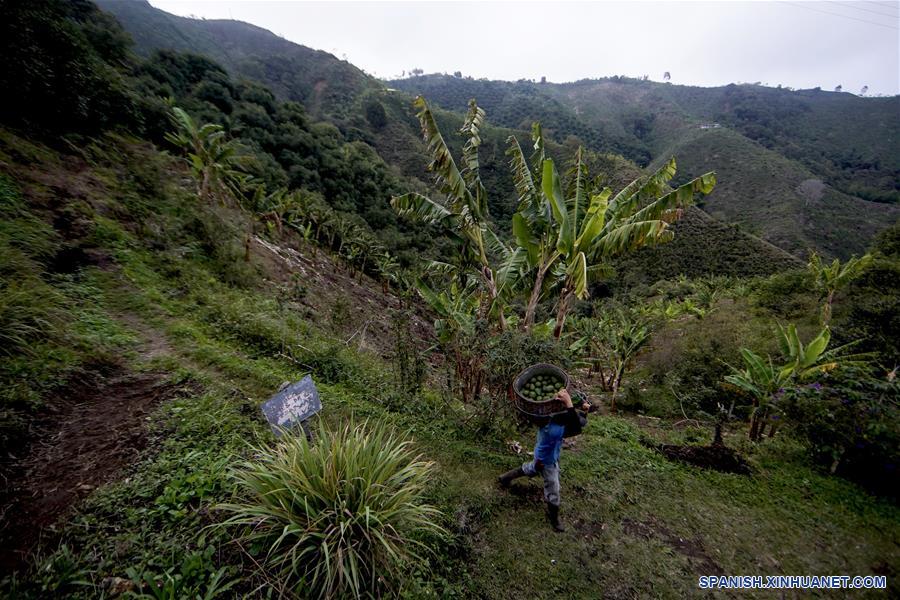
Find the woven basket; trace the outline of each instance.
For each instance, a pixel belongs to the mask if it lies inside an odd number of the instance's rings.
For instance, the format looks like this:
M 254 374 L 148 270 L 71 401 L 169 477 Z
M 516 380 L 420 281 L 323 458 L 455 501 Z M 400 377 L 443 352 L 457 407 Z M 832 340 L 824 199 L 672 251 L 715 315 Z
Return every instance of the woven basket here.
M 533 422 L 541 424 L 547 422 L 554 414 L 565 412 L 566 407 L 563 401 L 558 399 L 553 399 L 546 401 L 535 401 L 525 398 L 521 393 L 521 389 L 532 377 L 543 374 L 553 374 L 563 379 L 566 388 L 569 388 L 570 380 L 565 371 L 553 365 L 544 363 L 538 363 L 527 368 L 517 375 L 513 382 L 514 402 L 517 409 Z

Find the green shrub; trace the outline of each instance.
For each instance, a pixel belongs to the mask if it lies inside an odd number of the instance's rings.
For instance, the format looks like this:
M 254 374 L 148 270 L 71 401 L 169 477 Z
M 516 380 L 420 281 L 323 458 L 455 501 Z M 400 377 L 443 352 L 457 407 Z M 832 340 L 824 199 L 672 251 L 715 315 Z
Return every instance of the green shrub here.
M 757 280 L 753 286 L 752 298 L 756 305 L 773 312 L 780 317 L 791 319 L 810 314 L 816 311 L 816 299 L 809 276 L 806 270 L 792 270 L 776 274 L 764 279 Z
M 348 423 L 335 430 L 320 429 L 316 441 L 310 445 L 303 436 L 286 435 L 281 441 L 255 450 L 256 458 L 238 464 L 232 475 L 245 496 L 235 503 L 220 507 L 234 514 L 225 525 L 239 528 L 242 540 L 265 553 L 264 564 L 295 592 L 314 597 L 381 595 L 398 586 L 409 572 L 412 561 L 421 560 L 420 552 L 427 548 L 420 537 L 444 533 L 437 521 L 440 513 L 422 500 L 433 466 L 414 454 L 409 441 L 404 441 L 383 422 Z
M 754 322 L 744 303 L 736 302 L 711 313 L 701 319 L 691 318 L 670 322 L 655 335 L 650 348 L 638 358 L 638 366 L 647 378 L 647 387 L 655 394 L 669 393 L 674 397 L 671 403 L 658 398 L 642 400 L 638 406 L 634 389 L 625 402 L 647 412 L 652 403 L 657 414 L 668 406 L 675 409 L 671 416 L 684 416 L 683 410 L 690 417 L 715 414 L 719 403 L 729 407 L 736 398 L 735 394 L 722 386 L 723 377 L 730 372 L 726 363 L 737 364 L 741 361 L 739 348 L 753 344 L 774 350 L 765 340 L 769 329 Z
M 859 369 L 847 369 L 821 382 L 793 389 L 780 401 L 782 412 L 794 430 L 807 442 L 814 460 L 834 472 L 859 481 L 878 492 L 899 495 L 896 486 L 898 465 L 900 460 L 900 381 L 882 373 L 874 375 Z

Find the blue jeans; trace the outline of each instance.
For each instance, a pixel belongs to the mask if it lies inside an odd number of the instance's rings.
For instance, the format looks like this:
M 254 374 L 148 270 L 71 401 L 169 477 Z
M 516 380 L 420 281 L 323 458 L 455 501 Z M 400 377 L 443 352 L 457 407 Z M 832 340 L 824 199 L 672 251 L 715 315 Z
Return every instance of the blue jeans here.
M 560 506 L 560 495 L 559 464 L 547 465 L 542 463 L 538 460 L 533 460 L 523 464 L 522 469 L 525 475 L 529 477 L 533 477 L 540 473 L 543 479 L 543 486 L 544 500 L 548 503 L 556 506 Z

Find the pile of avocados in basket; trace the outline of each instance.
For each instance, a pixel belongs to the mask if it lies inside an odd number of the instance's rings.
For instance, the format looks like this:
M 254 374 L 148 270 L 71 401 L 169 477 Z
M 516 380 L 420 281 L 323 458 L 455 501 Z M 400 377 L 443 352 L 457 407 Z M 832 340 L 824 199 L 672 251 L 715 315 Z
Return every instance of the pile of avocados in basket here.
M 548 373 L 545 373 L 536 375 L 528 380 L 522 387 L 520 391 L 521 395 L 527 399 L 533 401 L 548 401 L 553 399 L 556 395 L 565 385 L 564 379 L 554 374 Z

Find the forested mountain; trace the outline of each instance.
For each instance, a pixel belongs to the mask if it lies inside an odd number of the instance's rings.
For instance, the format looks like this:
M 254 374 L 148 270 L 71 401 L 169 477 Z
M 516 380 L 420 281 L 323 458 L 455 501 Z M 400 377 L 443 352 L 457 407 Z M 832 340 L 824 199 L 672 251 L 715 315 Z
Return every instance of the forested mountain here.
M 802 258 L 811 249 L 841 258 L 863 251 L 873 235 L 900 217 L 900 98 L 860 98 L 850 94 L 812 90 L 796 91 L 748 85 L 703 88 L 665 84 L 620 77 L 563 84 L 491 81 L 441 75 L 428 75 L 387 82 L 390 89 L 347 62 L 288 41 L 257 27 L 236 21 L 188 19 L 167 14 L 142 1 L 100 0 L 99 5 L 116 16 L 135 39 L 137 51 L 145 56 L 160 48 L 206 54 L 236 75 L 262 82 L 281 98 L 302 102 L 310 114 L 330 120 L 350 139 L 363 139 L 402 174 L 422 179 L 421 144 L 410 104 L 412 95 L 420 94 L 451 113 L 461 113 L 472 97 L 486 110 L 490 123 L 510 130 L 527 131 L 532 121 L 539 120 L 551 138 L 570 147 L 580 141 L 594 151 L 618 153 L 642 166 L 655 165 L 672 155 L 680 158 L 680 177 L 685 180 L 709 168 L 718 171 L 720 186 L 702 208 L 718 219 L 739 224 L 750 233 Z M 501 221 L 512 212 L 511 183 L 504 178 L 503 151 L 507 131 L 488 131 L 484 164 L 494 195 L 495 212 Z M 461 122 L 461 116 L 445 115 L 448 123 Z
M 225 20 L 202 20 L 179 17 L 154 8 L 147 1 L 100 0 L 97 4 L 103 9 L 115 15 L 134 39 L 134 50 L 141 56 L 149 56 L 159 48 L 208 56 L 235 74 L 263 82 L 281 98 L 302 102 L 312 114 L 346 115 L 356 97 L 364 90 L 383 87 L 354 66 L 329 54 L 287 41 L 266 30 L 244 22 Z
M 703 209 L 720 219 L 740 223 L 745 229 L 801 257 L 810 247 L 839 257 L 861 252 L 874 234 L 900 217 L 900 97 L 862 99 L 852 94 L 814 90 L 797 91 L 746 84 L 712 88 L 673 85 L 620 77 L 563 84 L 477 80 L 443 75 L 429 75 L 388 82 L 393 87 L 426 96 L 447 109 L 460 110 L 472 96 L 501 124 L 514 128 L 538 117 L 558 139 L 576 135 L 590 146 L 620 152 L 642 164 L 658 164 L 673 154 L 681 158 L 682 178 L 692 177 L 711 167 L 719 174 L 720 187 Z
M 266 85 L 279 97 L 301 101 L 308 112 L 335 125 L 345 139 L 360 141 L 372 147 L 397 174 L 425 182 L 429 179 L 422 160 L 425 150 L 412 108 L 412 95 L 392 90 L 348 63 L 328 54 L 294 44 L 249 24 L 233 21 L 199 20 L 178 17 L 156 9 L 143 0 L 127 1 L 102 0 L 97 4 L 113 14 L 134 37 L 137 51 L 148 56 L 159 50 L 181 50 L 201 53 L 219 62 L 236 76 L 254 79 Z M 619 139 L 612 126 L 598 133 L 576 128 L 571 130 L 559 127 L 560 122 L 575 123 L 574 117 L 557 101 L 551 111 L 533 110 L 512 121 L 487 98 L 486 107 L 489 124 L 482 132 L 482 176 L 488 189 L 492 216 L 501 228 L 507 228 L 516 203 L 505 154 L 507 137 L 514 134 L 524 142 L 529 138 L 530 118 L 542 120 L 557 143 L 550 143 L 549 151 L 567 160 L 579 140 L 592 144 L 594 149 L 618 153 L 645 163 L 652 156 L 637 143 L 616 143 Z M 770 251 L 747 232 L 735 233 L 730 246 L 718 249 L 719 256 L 768 255 Z M 441 127 L 446 130 L 456 130 L 462 123 L 462 114 L 454 104 L 453 110 L 436 111 Z M 638 167 L 627 160 L 613 160 L 621 185 L 640 172 Z M 376 229 L 395 220 L 394 215 L 385 213 L 381 199 L 381 217 L 369 223 Z M 447 140 L 454 151 L 461 151 L 462 139 L 452 136 Z M 706 272 L 713 270 L 707 264 L 694 264 L 689 271 Z M 721 239 L 711 232 L 708 239 Z M 719 214 L 727 219 L 733 215 Z

